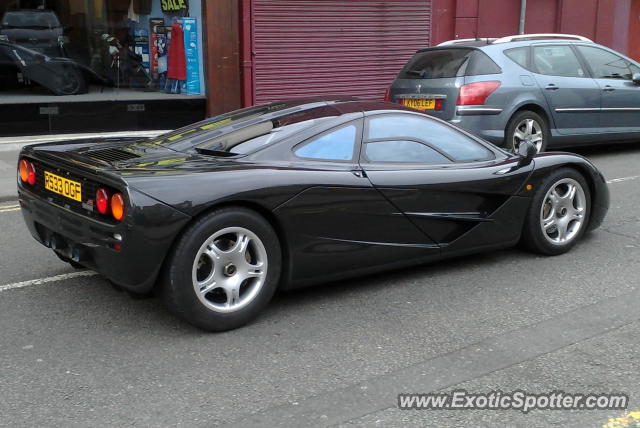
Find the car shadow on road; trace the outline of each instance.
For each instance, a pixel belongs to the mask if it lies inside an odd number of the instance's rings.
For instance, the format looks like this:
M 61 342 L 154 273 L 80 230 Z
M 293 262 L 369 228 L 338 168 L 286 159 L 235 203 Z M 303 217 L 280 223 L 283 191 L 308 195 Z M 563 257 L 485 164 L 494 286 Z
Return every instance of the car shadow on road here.
M 516 259 L 531 257 L 531 254 L 517 247 L 493 252 L 469 255 L 401 268 L 339 281 L 334 281 L 298 289 L 283 291 L 277 294 L 272 302 L 269 312 L 288 310 L 292 307 L 297 307 L 302 304 L 312 305 L 316 302 L 323 300 L 341 299 L 356 294 L 364 297 L 377 291 L 400 284 L 414 284 L 417 280 L 428 287 L 428 280 L 433 277 L 445 277 L 473 266 L 478 267 L 490 267 L 499 263 L 509 257 Z
M 587 157 L 599 155 L 614 154 L 631 154 L 640 153 L 640 141 L 636 142 L 621 142 L 605 143 L 575 147 L 565 147 L 557 150 L 575 153 Z M 554 152 L 557 149 L 553 149 Z

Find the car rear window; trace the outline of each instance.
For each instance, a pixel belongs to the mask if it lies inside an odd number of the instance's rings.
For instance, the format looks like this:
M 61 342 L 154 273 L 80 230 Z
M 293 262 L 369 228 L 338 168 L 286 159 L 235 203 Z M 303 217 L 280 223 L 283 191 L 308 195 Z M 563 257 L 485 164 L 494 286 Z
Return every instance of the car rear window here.
M 403 79 L 431 79 L 456 77 L 460 68 L 468 60 L 468 56 L 472 51 L 472 49 L 458 49 L 438 49 L 418 52 L 412 57 L 399 74 L 398 78 Z
M 403 79 L 427 79 L 450 78 L 462 75 L 474 75 L 493 74 L 500 73 L 501 69 L 484 53 L 476 49 L 453 48 L 451 49 L 437 49 L 424 51 L 416 53 L 406 65 L 400 73 L 398 78 Z
M 246 108 L 208 119 L 159 136 L 154 139 L 141 143 L 147 146 L 163 146 L 178 151 L 191 150 L 197 148 L 232 154 L 246 154 L 281 140 L 291 134 L 317 125 L 341 114 L 336 108 L 319 101 L 316 108 L 301 109 L 296 101 L 287 103 L 276 103 L 264 106 Z

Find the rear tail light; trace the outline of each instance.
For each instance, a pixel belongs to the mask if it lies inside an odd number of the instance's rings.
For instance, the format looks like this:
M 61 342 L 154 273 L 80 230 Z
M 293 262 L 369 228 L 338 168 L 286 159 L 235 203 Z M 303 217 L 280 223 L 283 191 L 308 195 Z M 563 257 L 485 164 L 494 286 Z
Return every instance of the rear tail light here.
M 21 159 L 19 163 L 19 172 L 20 178 L 23 183 L 27 183 L 31 185 L 31 186 L 35 185 L 36 181 L 36 171 L 34 165 L 29 161 L 25 159 Z
M 384 102 L 391 102 L 390 88 L 387 88 L 385 91 L 384 98 Z
M 115 220 L 120 221 L 124 220 L 125 210 L 124 196 L 118 192 L 111 194 L 106 188 L 101 188 L 97 190 L 95 198 L 95 205 L 99 213 L 103 215 L 111 215 Z
M 500 81 L 487 81 L 485 82 L 477 82 L 464 85 L 460 87 L 460 89 L 457 101 L 457 105 L 484 105 L 486 100 L 500 85 Z
M 444 99 L 436 99 L 435 102 L 434 109 L 439 111 L 443 110 L 444 104 Z
M 100 214 L 107 215 L 109 211 L 109 195 L 106 189 L 101 188 L 97 190 L 95 199 L 96 203 L 96 208 Z
M 125 210 L 124 201 L 123 197 L 121 193 L 115 193 L 111 198 L 111 213 L 114 219 L 120 222 L 124 217 Z

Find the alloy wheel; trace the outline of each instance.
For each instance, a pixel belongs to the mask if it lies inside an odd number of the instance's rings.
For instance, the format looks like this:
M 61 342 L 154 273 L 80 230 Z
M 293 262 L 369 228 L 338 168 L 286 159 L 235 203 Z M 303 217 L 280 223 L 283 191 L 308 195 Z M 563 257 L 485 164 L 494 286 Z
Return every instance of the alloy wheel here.
M 535 146 L 538 153 L 541 151 L 543 144 L 543 134 L 542 127 L 535 119 L 527 118 L 519 122 L 514 131 L 512 141 L 512 148 L 514 153 L 518 153 L 520 143 L 525 141 L 531 143 Z
M 566 178 L 558 181 L 552 185 L 546 194 L 540 212 L 540 226 L 544 236 L 547 241 L 555 245 L 563 245 L 573 240 L 578 234 L 583 226 L 587 209 L 585 192 L 582 187 L 576 180 L 570 178 Z
M 225 313 L 237 311 L 251 303 L 259 293 L 266 279 L 268 263 L 266 248 L 258 236 L 249 230 L 241 227 L 229 227 L 218 231 L 209 237 L 198 250 L 192 267 L 192 279 L 194 290 L 200 302 L 213 311 Z

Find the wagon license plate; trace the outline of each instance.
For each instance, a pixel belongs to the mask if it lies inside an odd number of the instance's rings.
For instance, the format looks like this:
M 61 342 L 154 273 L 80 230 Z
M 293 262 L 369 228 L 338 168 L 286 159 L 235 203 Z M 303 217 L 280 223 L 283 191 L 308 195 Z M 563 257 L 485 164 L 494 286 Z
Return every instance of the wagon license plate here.
M 402 100 L 402 105 L 412 108 L 417 109 L 424 110 L 428 110 L 435 109 L 435 99 L 413 99 L 407 98 Z
M 76 201 L 81 202 L 81 184 L 75 181 L 64 178 L 52 173 L 44 171 L 45 189 Z

